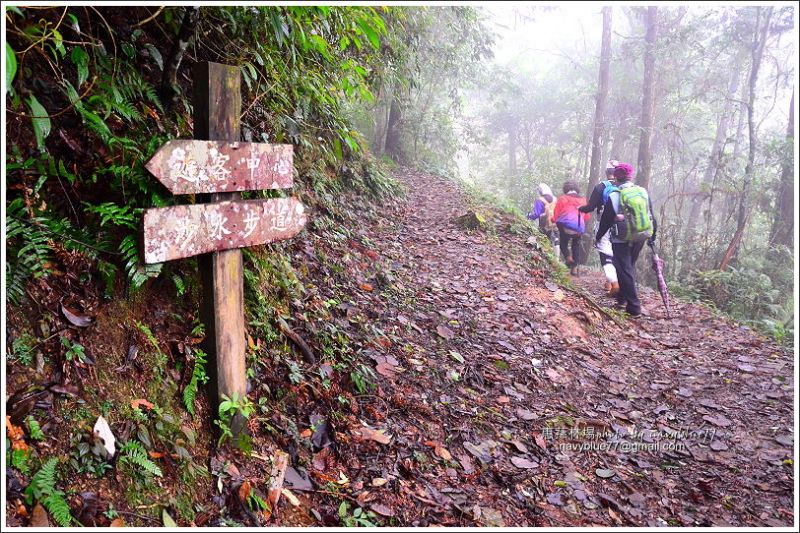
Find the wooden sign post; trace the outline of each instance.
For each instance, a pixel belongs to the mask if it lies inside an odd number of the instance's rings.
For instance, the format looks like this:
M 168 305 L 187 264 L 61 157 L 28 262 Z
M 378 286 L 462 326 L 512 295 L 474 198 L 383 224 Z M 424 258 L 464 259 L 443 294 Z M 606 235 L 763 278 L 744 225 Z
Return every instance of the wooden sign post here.
M 201 318 L 206 328 L 206 350 L 208 354 L 212 405 L 215 410 L 223 395 L 242 399 L 246 396 L 245 339 L 242 254 L 239 248 L 287 239 L 297 234 L 307 222 L 303 205 L 294 198 L 242 201 L 239 190 L 291 188 L 293 183 L 292 146 L 239 142 L 241 104 L 240 73 L 237 67 L 208 62 L 196 64 L 194 75 L 194 140 L 175 140 L 166 142 L 145 166 L 174 194 L 199 194 L 204 203 L 147 209 L 144 216 L 144 263 L 154 263 L 198 255 L 203 291 Z M 237 415 L 230 428 L 235 436 L 244 428 L 244 419 Z

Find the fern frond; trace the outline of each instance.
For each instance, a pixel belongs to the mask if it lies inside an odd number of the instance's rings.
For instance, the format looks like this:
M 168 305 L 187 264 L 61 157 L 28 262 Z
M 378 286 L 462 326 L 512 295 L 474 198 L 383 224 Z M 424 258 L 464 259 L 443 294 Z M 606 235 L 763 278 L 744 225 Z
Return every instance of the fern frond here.
M 55 491 L 41 500 L 44 506 L 52 516 L 56 523 L 62 527 L 69 527 L 73 521 L 68 503 L 63 496 L 64 493 L 60 491 Z
M 30 484 L 25 490 L 26 499 L 29 504 L 32 504 L 34 500 L 41 500 L 46 495 L 56 492 L 55 483 L 56 485 L 56 469 L 58 462 L 57 458 L 51 457 L 45 462 L 32 478 Z
M 191 380 L 184 391 L 183 396 L 184 401 L 187 411 L 194 417 L 194 405 L 199 384 L 208 382 L 208 377 L 205 370 L 206 360 L 206 354 L 201 350 L 199 350 L 194 353 L 196 358 Z
M 135 290 L 141 287 L 146 281 L 159 275 L 162 269 L 163 263 L 150 264 L 146 265 L 140 261 L 137 241 L 135 235 L 127 235 L 119 245 L 119 250 L 122 254 L 128 279 L 132 289 Z
M 128 464 L 137 466 L 149 474 L 158 477 L 163 477 L 163 473 L 159 467 L 147 457 L 147 453 L 141 444 L 135 441 L 129 441 L 120 449 L 124 454 L 121 459 L 124 462 Z

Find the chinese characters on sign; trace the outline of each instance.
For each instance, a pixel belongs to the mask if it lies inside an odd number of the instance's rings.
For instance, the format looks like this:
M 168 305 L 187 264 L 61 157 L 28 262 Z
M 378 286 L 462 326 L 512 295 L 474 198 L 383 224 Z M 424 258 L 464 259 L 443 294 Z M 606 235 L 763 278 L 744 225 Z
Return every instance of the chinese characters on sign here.
M 166 143 L 145 165 L 173 194 L 185 194 L 240 191 L 264 189 L 283 189 L 292 187 L 293 152 L 291 145 L 274 145 L 259 143 L 231 142 L 188 140 L 173 140 Z
M 301 230 L 307 221 L 303 205 L 293 197 L 263 200 L 242 200 L 205 204 L 183 205 L 147 210 L 145 214 L 144 253 L 146 263 L 156 263 L 226 249 L 246 247 L 291 238 Z

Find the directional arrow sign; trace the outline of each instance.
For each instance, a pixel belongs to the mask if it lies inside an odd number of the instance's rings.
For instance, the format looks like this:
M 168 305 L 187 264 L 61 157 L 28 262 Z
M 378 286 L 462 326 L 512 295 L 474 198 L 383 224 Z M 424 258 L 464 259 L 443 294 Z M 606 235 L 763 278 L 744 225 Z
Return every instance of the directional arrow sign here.
M 162 262 L 217 251 L 263 244 L 290 238 L 298 233 L 306 223 L 305 207 L 293 197 L 276 199 L 227 201 L 216 203 L 173 206 L 146 210 L 144 216 L 144 261 L 148 264 Z
M 164 144 L 144 166 L 174 194 L 185 194 L 227 192 L 263 189 L 280 189 L 291 188 L 293 183 L 293 149 L 291 145 L 274 145 L 262 143 L 255 143 L 191 140 L 173 140 Z

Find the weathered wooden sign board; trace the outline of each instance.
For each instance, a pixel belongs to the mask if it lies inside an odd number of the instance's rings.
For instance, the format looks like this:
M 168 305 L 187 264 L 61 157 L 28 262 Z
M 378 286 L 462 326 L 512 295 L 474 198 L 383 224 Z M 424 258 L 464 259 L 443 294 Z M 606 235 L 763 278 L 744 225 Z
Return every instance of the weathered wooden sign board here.
M 194 140 L 175 140 L 166 142 L 145 167 L 174 194 L 204 194 L 210 202 L 149 209 L 145 211 L 143 223 L 144 263 L 155 263 L 198 255 L 203 291 L 202 319 L 206 327 L 205 349 L 208 353 L 212 403 L 215 407 L 223 396 L 242 398 L 246 397 L 246 378 L 242 248 L 291 238 L 303 228 L 307 219 L 304 206 L 294 198 L 242 200 L 237 191 L 292 188 L 293 182 L 293 146 L 239 142 L 239 119 L 241 111 L 240 68 L 202 61 L 196 65 L 194 75 Z M 243 429 L 244 421 L 240 416 L 232 421 L 231 430 L 236 435 Z
M 168 142 L 146 163 L 145 167 L 174 194 L 214 193 L 266 189 L 280 189 L 291 188 L 293 184 L 293 151 L 291 145 L 273 145 L 261 143 L 228 142 L 193 140 L 173 140 Z
M 157 263 L 222 250 L 258 245 L 291 238 L 305 226 L 306 218 L 303 205 L 292 197 L 278 199 L 226 201 L 215 203 L 174 206 L 147 210 L 144 217 L 144 253 L 145 263 Z

